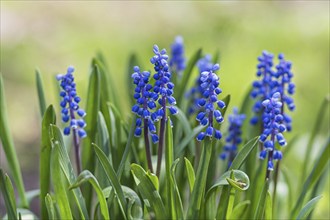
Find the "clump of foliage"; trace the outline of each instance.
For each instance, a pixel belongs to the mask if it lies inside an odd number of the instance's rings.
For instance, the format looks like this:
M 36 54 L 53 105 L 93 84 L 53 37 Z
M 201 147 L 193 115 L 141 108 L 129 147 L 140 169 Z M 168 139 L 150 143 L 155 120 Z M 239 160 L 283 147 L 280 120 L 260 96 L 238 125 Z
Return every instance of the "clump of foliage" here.
M 310 151 L 323 120 L 329 100 L 325 100 L 321 107 L 307 145 L 305 165 L 302 169 L 301 181 L 292 182 L 288 168 L 280 166 L 280 162 L 298 139 L 285 140 L 285 132 L 293 132 L 290 116 L 286 110 L 293 111 L 295 107 L 292 96 L 295 88 L 292 78 L 291 63 L 285 60 L 283 54 L 278 55 L 279 64 L 274 67 L 272 54 L 265 52 L 258 58 L 257 73 L 258 79 L 246 94 L 240 107 L 235 107 L 233 113 L 227 117 L 227 110 L 230 105 L 230 91 L 221 91 L 221 74 L 218 56 L 203 55 L 200 49 L 187 60 L 185 56 L 183 38 L 177 37 L 171 47 L 171 53 L 154 45 L 149 68 L 153 67 L 153 71 L 141 71 L 136 55 L 130 56 L 126 85 L 117 91 L 113 88 L 116 81 L 111 74 L 103 56 L 99 54 L 92 60 L 87 97 L 81 98 L 77 94 L 73 67 L 69 67 L 66 74 L 57 75 L 57 79 L 61 89 L 59 103 L 49 104 L 46 99 L 40 72 L 36 72 L 36 78 L 42 123 L 39 165 L 40 171 L 40 188 L 31 192 L 25 191 L 18 159 L 9 129 L 2 76 L 0 79 L 0 138 L 7 158 L 11 179 L 1 168 L 0 177 L 0 186 L 7 212 L 4 218 L 13 219 L 35 218 L 46 219 L 236 219 L 309 218 L 320 197 L 319 192 L 327 176 L 327 166 L 329 162 L 329 139 L 323 140 L 325 144 L 315 161 L 310 162 Z M 280 177 L 287 187 L 288 192 L 285 198 L 278 198 L 277 187 Z M 36 214 L 29 211 L 30 201 L 39 196 L 41 212 Z M 122 113 L 120 102 L 129 102 L 132 115 L 127 119 Z M 129 89 L 130 99 L 125 99 L 120 95 L 123 89 Z M 222 127 L 222 122 L 228 119 L 228 129 Z M 14 185 L 18 192 L 18 200 L 14 194 Z M 84 109 L 80 105 L 83 100 L 87 103 Z M 60 116 L 62 121 L 57 123 L 56 116 Z M 306 170 L 312 170 L 307 176 Z

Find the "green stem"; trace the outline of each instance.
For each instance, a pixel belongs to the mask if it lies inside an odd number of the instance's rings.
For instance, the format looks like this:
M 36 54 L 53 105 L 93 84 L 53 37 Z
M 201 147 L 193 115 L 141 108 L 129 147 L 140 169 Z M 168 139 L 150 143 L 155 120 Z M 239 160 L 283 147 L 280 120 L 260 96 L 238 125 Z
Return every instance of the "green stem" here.
M 191 197 L 189 206 L 187 214 L 187 219 L 195 219 L 199 218 L 199 213 L 201 209 L 201 205 L 204 195 L 208 169 L 212 152 L 212 140 L 208 138 L 206 138 L 204 142 L 204 147 L 203 145 L 202 153 L 198 169 L 194 186 L 192 193 L 192 197 Z

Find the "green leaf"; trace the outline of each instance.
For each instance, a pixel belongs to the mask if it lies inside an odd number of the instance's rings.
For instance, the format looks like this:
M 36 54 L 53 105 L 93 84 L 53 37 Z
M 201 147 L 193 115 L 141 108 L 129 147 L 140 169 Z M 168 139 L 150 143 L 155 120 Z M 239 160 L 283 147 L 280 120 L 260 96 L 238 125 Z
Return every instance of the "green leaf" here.
M 67 192 L 67 188 L 68 184 L 65 180 L 64 174 L 63 173 L 61 169 L 60 158 L 60 152 L 59 147 L 60 149 L 60 143 L 57 141 L 53 140 L 52 142 L 53 146 L 51 158 L 51 174 L 53 186 L 55 193 L 55 199 L 59 209 L 60 217 L 62 219 L 73 219 L 68 197 Z
M 242 219 L 244 214 L 251 203 L 249 200 L 245 200 L 247 201 L 243 201 L 237 204 L 234 208 L 231 215 L 230 215 L 229 219 Z
M 190 192 L 192 192 L 194 186 L 195 180 L 195 174 L 194 169 L 189 160 L 185 157 L 184 156 L 185 163 L 188 179 L 189 184 L 190 188 Z
M 243 171 L 239 170 L 231 170 L 226 172 L 222 175 L 216 180 L 214 185 L 208 190 L 207 195 L 210 195 L 216 188 L 220 186 L 231 185 L 237 188 L 238 190 L 243 191 L 247 190 L 248 189 L 250 185 L 250 181 L 248 176 Z M 232 171 L 233 173 L 233 177 L 235 178 L 231 178 L 230 177 L 231 173 Z M 232 181 L 230 182 L 228 182 L 229 177 Z
M 69 189 L 77 188 L 78 187 L 85 182 L 87 182 L 88 181 L 93 187 L 96 192 L 98 199 L 99 204 L 100 202 L 100 207 L 103 219 L 110 219 L 108 209 L 107 203 L 101 188 L 97 180 L 93 174 L 89 171 L 87 170 L 83 170 L 79 175 L 75 183 L 72 184 Z
M 93 152 L 90 144 L 96 142 L 97 122 L 97 118 L 99 110 L 100 100 L 100 75 L 98 67 L 96 65 L 92 65 L 92 70 L 89 81 L 88 93 L 86 111 L 87 114 L 85 118 L 87 125 L 86 129 L 87 135 L 83 142 L 82 159 L 82 165 L 83 169 L 85 169 L 93 171 L 94 165 L 94 161 L 95 161 Z
M 13 141 L 11 134 L 10 136 L 10 131 L 7 119 L 8 119 L 7 111 L 5 101 L 4 87 L 3 82 L 2 75 L 0 75 L 0 137 L 2 144 L 10 170 L 11 173 L 13 177 L 14 182 L 17 188 L 20 199 L 21 204 L 18 206 L 28 208 L 29 206 L 25 195 L 25 191 L 22 176 L 20 167 L 16 152 Z
M 176 168 L 178 164 L 180 159 L 178 157 L 173 163 L 171 167 L 171 178 L 172 184 L 174 188 L 174 194 L 176 195 L 175 198 L 174 202 L 176 209 L 175 208 L 177 219 L 183 219 L 183 206 L 180 194 L 176 180 Z
M 167 119 L 166 126 L 167 126 L 166 130 L 166 134 L 165 155 L 165 171 L 166 169 L 165 177 L 166 181 L 167 199 L 168 197 L 166 207 L 169 207 L 170 217 L 171 219 L 175 219 L 177 218 L 176 214 L 175 199 L 175 188 L 173 184 L 173 182 L 171 178 L 171 167 L 173 163 L 174 152 L 173 151 L 173 139 L 172 128 L 170 120 L 171 120 L 169 116 Z
M 184 91 L 186 88 L 186 86 L 184 85 L 188 84 L 188 81 L 191 80 L 191 75 L 193 71 L 192 71 L 195 66 L 195 65 L 200 58 L 202 53 L 202 51 L 200 48 L 199 50 L 195 52 L 195 53 L 189 60 L 187 64 L 186 68 L 183 73 L 182 78 L 180 82 L 182 83 L 177 86 L 176 94 L 178 95 L 177 98 L 177 103 L 181 103 L 181 101 L 184 96 Z
M 195 127 L 189 135 L 184 138 L 183 139 L 179 144 L 175 147 L 174 152 L 175 157 L 179 157 L 178 156 L 188 145 L 194 138 L 197 134 L 201 132 L 205 127 L 200 125 L 196 127 Z
M 128 199 L 128 203 L 127 214 L 128 219 L 142 219 L 143 217 L 143 212 L 142 203 L 139 196 L 138 197 L 137 193 L 130 188 L 126 186 L 122 186 L 122 190 L 124 194 L 125 199 Z M 112 187 L 110 186 L 103 189 L 103 193 L 106 198 L 110 198 L 112 193 Z
M 117 195 L 118 202 L 120 206 L 120 208 L 125 219 L 126 219 L 126 212 L 125 210 L 127 205 L 124 196 L 120 183 L 112 166 L 111 165 L 109 160 L 104 153 L 97 145 L 93 144 L 92 145 L 94 148 L 95 153 L 106 173 L 106 175 L 108 179 L 113 187 L 116 195 Z
M 317 114 L 316 113 L 317 117 L 313 128 L 307 144 L 307 149 L 305 152 L 305 156 L 302 170 L 301 181 L 302 182 L 304 181 L 306 176 L 306 171 L 307 173 L 309 163 L 311 160 L 311 151 L 313 148 L 313 144 L 317 134 L 319 134 L 321 130 L 322 126 L 322 124 L 326 121 L 325 118 L 328 114 L 329 116 L 329 111 L 328 106 L 330 102 L 330 96 L 329 96 L 325 98 L 321 105 Z
M 40 198 L 45 198 L 46 194 L 49 192 L 50 188 L 50 166 L 51 166 L 50 162 L 52 147 L 51 138 L 49 135 L 50 125 L 52 124 L 56 124 L 56 115 L 54 109 L 52 105 L 50 105 L 47 109 L 44 115 L 42 122 L 41 140 L 40 153 L 40 158 L 39 162 L 40 166 L 40 175 L 39 179 L 40 183 Z M 40 199 L 41 218 L 43 219 L 47 219 L 48 217 L 48 213 L 46 207 L 45 201 L 44 199 Z
M 298 220 L 303 219 L 307 219 L 307 218 L 309 214 L 315 207 L 317 203 L 322 197 L 323 196 L 318 196 L 316 197 L 311 200 L 303 207 L 299 213 L 297 218 Z
M 37 68 L 36 71 L 36 81 L 37 89 L 39 104 L 40 111 L 42 118 L 46 110 L 46 102 L 44 92 L 42 80 L 40 72 Z
M 257 145 L 257 144 L 259 141 L 259 137 L 254 137 L 256 138 L 251 139 L 248 143 L 243 146 L 242 148 L 238 153 L 234 159 L 230 167 L 230 169 L 239 169 L 244 162 L 248 156 L 253 150 Z
M 131 150 L 133 138 L 134 134 L 136 118 L 136 117 L 135 113 L 132 119 L 129 135 L 126 143 L 125 150 L 120 163 L 119 166 L 117 173 L 118 178 L 120 181 L 123 172 L 124 170 L 124 166 L 127 161 L 129 154 Z
M 177 106 L 178 113 L 176 114 L 175 115 L 178 120 L 178 122 L 174 123 L 178 126 L 175 126 L 174 134 L 176 134 L 181 130 L 183 129 L 184 132 L 186 137 L 190 135 L 192 131 L 192 129 L 188 119 L 184 112 L 179 108 Z M 195 143 L 194 141 L 190 141 L 189 146 L 191 150 L 195 150 Z M 175 147 L 177 144 L 178 143 L 174 143 Z M 179 141 L 179 138 L 176 139 L 178 139 L 177 142 Z
M 75 189 L 69 192 L 67 189 L 69 185 L 73 184 L 76 180 L 76 176 L 73 169 L 70 159 L 62 138 L 61 131 L 54 125 L 50 125 L 50 134 L 52 145 L 52 149 L 51 158 L 53 158 L 54 153 L 58 154 L 58 156 L 54 163 L 58 166 L 56 169 L 60 169 L 60 176 L 62 184 L 65 184 L 66 187 L 64 189 L 70 201 L 75 201 L 76 206 L 73 206 L 72 211 L 79 211 L 79 219 L 88 219 L 88 214 L 85 202 L 81 193 L 80 189 Z M 59 185 L 57 178 L 53 176 L 52 179 L 53 185 L 55 181 Z M 52 159 L 51 160 L 51 174 L 53 174 L 52 169 L 55 169 L 52 163 Z M 60 187 L 60 191 L 64 191 L 62 189 L 63 185 L 57 187 Z M 56 175 L 59 176 L 58 172 Z M 56 199 L 57 194 L 55 194 Z
M 52 197 L 51 198 L 50 194 L 47 194 L 45 198 L 45 205 L 48 213 L 48 217 L 47 219 L 53 220 L 57 219 L 55 209 L 54 203 Z
M 291 218 L 295 218 L 297 216 L 298 212 L 302 206 L 304 199 L 308 192 L 312 187 L 318 180 L 326 167 L 329 161 L 330 153 L 330 139 L 329 137 L 326 143 L 326 144 L 316 160 L 315 164 L 311 172 L 304 183 L 302 191 L 296 203 L 294 208 L 291 213 Z
M 213 141 L 208 138 L 206 138 L 203 143 L 204 143 L 201 157 L 197 172 L 196 179 L 192 193 L 188 209 L 187 215 L 187 219 L 198 218 L 201 208 L 201 204 L 204 197 L 206 181 L 207 177 L 207 172 L 209 165 L 211 156 L 212 148 L 212 142 Z
M 167 213 L 161 198 L 154 183 L 154 180 L 152 180 L 150 173 L 146 172 L 140 165 L 136 164 L 132 163 L 134 164 L 131 164 L 131 171 L 138 189 L 141 194 L 142 197 L 145 205 L 147 207 L 148 211 L 153 211 L 155 214 L 155 218 L 158 219 L 167 219 L 168 217 L 168 213 Z M 154 174 L 153 176 L 157 178 Z
M 101 83 L 99 67 L 95 64 L 92 64 L 91 69 L 91 73 L 89 79 L 89 84 L 88 89 L 86 110 L 87 116 L 86 114 L 85 120 L 87 125 L 86 127 L 87 137 L 82 140 L 82 149 L 81 153 L 82 163 L 82 169 L 90 170 L 90 171 L 94 172 L 95 164 L 95 157 L 94 153 L 92 149 L 92 143 L 96 143 L 97 123 L 97 118 L 100 107 L 100 91 Z M 86 205 L 89 211 L 91 209 L 92 193 L 92 189 L 90 185 L 87 185 L 82 188 L 86 201 Z
M 14 191 L 12 184 L 8 175 L 4 173 L 2 169 L 0 169 L 0 189 L 2 193 L 6 208 L 9 220 L 10 219 L 17 219 L 16 203 Z
M 265 214 L 264 219 L 269 219 L 269 220 L 273 219 L 272 214 L 272 200 L 271 195 L 269 191 L 267 191 L 266 199 L 265 204 Z
M 262 219 L 264 214 L 265 210 L 266 199 L 269 187 L 269 179 L 266 179 L 260 196 L 257 207 L 254 217 L 254 219 Z

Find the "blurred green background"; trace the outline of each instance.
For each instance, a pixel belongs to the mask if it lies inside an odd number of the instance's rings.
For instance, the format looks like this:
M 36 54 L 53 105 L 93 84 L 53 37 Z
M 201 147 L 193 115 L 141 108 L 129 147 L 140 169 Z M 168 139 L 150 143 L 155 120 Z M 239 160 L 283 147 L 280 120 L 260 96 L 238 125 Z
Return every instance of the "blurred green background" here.
M 219 49 L 221 69 L 219 73 L 224 94 L 232 94 L 232 106 L 240 104 L 245 93 L 250 87 L 255 77 L 257 57 L 264 49 L 276 54 L 283 52 L 286 58 L 293 62 L 294 81 L 297 87 L 295 96 L 296 110 L 292 115 L 294 133 L 307 137 L 311 129 L 319 107 L 323 99 L 329 92 L 329 1 L 210 1 L 206 2 L 174 1 L 155 2 L 149 1 L 36 1 L 1 1 L 1 73 L 4 79 L 10 126 L 24 174 L 24 179 L 28 182 L 27 189 L 38 187 L 37 174 L 37 167 L 40 133 L 40 119 L 35 86 L 35 70 L 37 66 L 42 73 L 49 103 L 54 102 L 57 95 L 54 83 L 55 73 L 64 72 L 70 64 L 76 67 L 75 75 L 78 87 L 78 92 L 82 98 L 86 97 L 87 80 L 90 62 L 96 52 L 101 51 L 105 56 L 114 77 L 117 81 L 117 90 L 122 100 L 128 97 L 127 87 L 123 86 L 129 56 L 133 51 L 138 55 L 141 65 L 147 69 L 152 69 L 149 60 L 152 55 L 152 46 L 156 43 L 162 48 L 168 48 L 177 34 L 184 37 L 186 54 L 189 58 L 198 48 L 203 48 L 203 52 L 213 54 Z M 304 138 L 299 146 L 295 147 L 292 153 L 292 165 L 298 177 L 303 158 Z M 318 218 L 329 219 L 329 182 L 328 180 L 326 194 L 316 213 Z M 329 136 L 329 124 L 325 123 L 323 131 L 319 138 Z M 122 105 L 126 110 L 123 114 L 130 115 L 130 109 L 124 101 Z M 1 166 L 6 167 L 6 162 L 1 149 Z M 314 155 L 321 147 L 315 146 Z

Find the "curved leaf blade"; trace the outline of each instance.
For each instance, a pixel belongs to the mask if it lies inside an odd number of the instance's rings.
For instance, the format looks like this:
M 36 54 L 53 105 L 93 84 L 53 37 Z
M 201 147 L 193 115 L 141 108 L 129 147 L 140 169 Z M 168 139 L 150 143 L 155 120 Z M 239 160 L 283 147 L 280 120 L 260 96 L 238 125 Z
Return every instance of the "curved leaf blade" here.
M 107 203 L 101 188 L 97 180 L 93 174 L 89 171 L 87 170 L 85 170 L 81 172 L 77 178 L 76 182 L 73 183 L 69 188 L 70 190 L 78 187 L 85 182 L 87 182 L 88 181 L 93 187 L 96 192 L 100 206 L 101 212 L 103 219 L 110 219 Z

